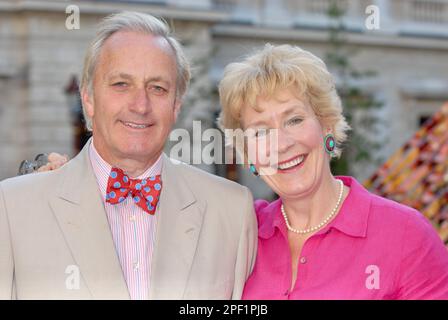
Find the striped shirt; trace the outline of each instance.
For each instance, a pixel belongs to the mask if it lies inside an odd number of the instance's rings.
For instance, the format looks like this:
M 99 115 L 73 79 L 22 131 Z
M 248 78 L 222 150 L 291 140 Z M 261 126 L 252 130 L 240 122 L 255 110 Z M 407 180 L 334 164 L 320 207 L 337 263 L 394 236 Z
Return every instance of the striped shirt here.
M 116 204 L 111 204 L 106 202 L 106 192 L 108 179 L 112 167 L 99 154 L 91 141 L 89 148 L 89 154 L 94 173 L 102 196 L 103 202 L 116 250 L 128 288 L 131 299 L 136 300 L 141 300 L 148 299 L 151 269 L 151 258 L 153 250 L 155 235 L 157 211 L 155 215 L 150 215 L 134 203 L 130 195 L 122 203 Z M 162 165 L 162 156 L 160 156 L 156 162 L 140 176 L 136 179 L 144 179 L 161 173 Z

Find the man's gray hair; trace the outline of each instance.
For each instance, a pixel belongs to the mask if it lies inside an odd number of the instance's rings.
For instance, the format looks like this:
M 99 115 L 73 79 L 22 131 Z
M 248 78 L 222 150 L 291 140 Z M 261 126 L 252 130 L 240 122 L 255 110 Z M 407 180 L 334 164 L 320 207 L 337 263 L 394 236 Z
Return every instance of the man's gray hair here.
M 177 69 L 176 98 L 182 99 L 188 87 L 190 79 L 190 67 L 187 59 L 180 44 L 171 34 L 169 26 L 163 21 L 151 15 L 142 13 L 125 11 L 120 13 L 110 15 L 104 18 L 98 27 L 98 30 L 95 37 L 88 48 L 84 63 L 83 71 L 80 86 L 81 90 L 86 90 L 91 97 L 93 94 L 93 77 L 100 53 L 105 41 L 113 34 L 120 31 L 132 31 L 146 33 L 165 38 L 171 47 L 176 57 Z M 92 130 L 92 122 L 86 113 L 83 105 L 83 111 L 86 122 L 86 126 L 88 130 Z

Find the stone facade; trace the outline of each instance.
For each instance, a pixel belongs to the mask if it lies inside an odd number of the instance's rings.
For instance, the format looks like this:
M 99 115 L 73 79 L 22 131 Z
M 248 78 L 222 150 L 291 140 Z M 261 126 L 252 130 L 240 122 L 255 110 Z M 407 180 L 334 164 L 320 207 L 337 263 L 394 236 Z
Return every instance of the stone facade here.
M 329 0 L 284 0 L 280 1 L 216 0 L 122 1 L 33 1 L 3 0 L 0 5 L 0 179 L 15 175 L 20 161 L 41 152 L 56 151 L 73 155 L 69 107 L 64 88 L 73 73 L 79 76 L 86 47 L 93 36 L 95 24 L 107 14 L 122 10 L 133 10 L 151 13 L 165 18 L 173 27 L 178 37 L 186 47 L 187 54 L 195 65 L 193 82 L 178 126 L 191 129 L 193 119 L 205 120 L 206 127 L 212 127 L 219 106 L 216 94 L 216 86 L 225 65 L 267 42 L 296 44 L 324 58 L 328 47 L 328 23 L 325 13 Z M 448 97 L 448 0 L 414 1 L 393 0 L 351 1 L 339 1 L 349 8 L 347 22 L 349 29 L 347 40 L 360 51 L 351 61 L 357 68 L 377 71 L 378 75 L 359 84 L 385 103 L 379 114 L 384 121 L 381 137 L 384 145 L 379 154 L 386 159 L 407 140 L 418 127 L 421 119 L 434 113 Z M 65 9 L 68 4 L 78 4 L 81 14 L 81 29 L 68 31 L 65 26 L 66 16 Z M 377 5 L 381 14 L 381 29 L 367 31 L 364 22 L 366 18 L 365 8 L 371 4 Z M 268 191 L 243 170 L 239 170 L 239 181 L 252 187 L 256 196 L 268 196 Z M 357 177 L 364 180 L 377 166 L 357 168 Z M 209 166 L 203 168 L 212 172 L 216 169 Z

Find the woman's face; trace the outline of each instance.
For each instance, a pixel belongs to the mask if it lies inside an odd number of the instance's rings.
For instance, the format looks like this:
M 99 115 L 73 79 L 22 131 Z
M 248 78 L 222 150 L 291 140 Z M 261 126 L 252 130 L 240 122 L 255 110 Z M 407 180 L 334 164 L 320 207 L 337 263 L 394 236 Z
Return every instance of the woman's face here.
M 330 177 L 329 160 L 323 146 L 324 136 L 326 132 L 306 98 L 301 99 L 294 95 L 292 89 L 284 89 L 276 92 L 274 96 L 270 98 L 259 96 L 256 101 L 258 111 L 250 107 L 243 108 L 241 114 L 241 121 L 243 128 L 247 133 L 247 146 L 256 145 L 257 152 L 248 152 L 249 161 L 254 164 L 262 179 L 282 198 L 300 198 L 312 194 L 318 187 L 323 177 Z M 262 159 L 258 153 L 263 145 L 266 149 L 266 159 Z

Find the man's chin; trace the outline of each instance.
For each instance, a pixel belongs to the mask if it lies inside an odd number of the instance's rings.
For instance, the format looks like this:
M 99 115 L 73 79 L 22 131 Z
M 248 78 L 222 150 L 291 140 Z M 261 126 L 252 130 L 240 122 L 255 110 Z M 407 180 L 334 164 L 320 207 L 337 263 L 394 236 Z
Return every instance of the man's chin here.
M 161 152 L 152 151 L 148 148 L 144 149 L 134 148 L 130 148 L 132 149 L 126 149 L 121 152 L 122 156 L 125 158 L 133 159 L 138 160 L 145 161 L 159 156 Z

